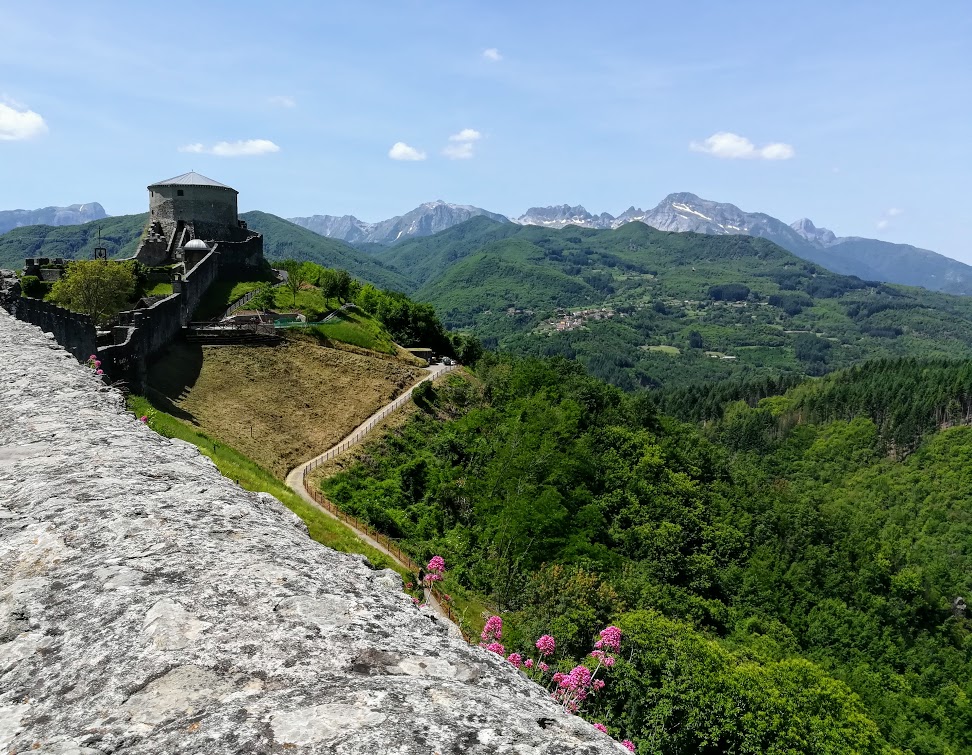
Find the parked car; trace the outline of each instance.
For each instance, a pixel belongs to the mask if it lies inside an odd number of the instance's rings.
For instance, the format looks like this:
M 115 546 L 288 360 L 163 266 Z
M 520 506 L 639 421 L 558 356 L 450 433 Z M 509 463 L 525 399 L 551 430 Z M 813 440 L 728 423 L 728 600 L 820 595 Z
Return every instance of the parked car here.
M 445 357 L 442 359 L 442 363 L 447 366 L 451 366 L 454 365 L 454 360 L 450 359 L 452 358 Z

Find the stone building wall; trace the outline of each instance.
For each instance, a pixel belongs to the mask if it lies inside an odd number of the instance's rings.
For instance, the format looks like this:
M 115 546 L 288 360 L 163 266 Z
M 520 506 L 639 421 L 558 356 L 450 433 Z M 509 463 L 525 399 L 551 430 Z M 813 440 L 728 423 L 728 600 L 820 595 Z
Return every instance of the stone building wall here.
M 191 185 L 179 186 L 153 186 L 150 190 L 150 223 L 157 221 L 161 223 L 167 237 L 174 231 L 178 220 L 191 220 L 202 230 L 208 227 L 219 229 L 236 227 L 238 219 L 237 192 L 231 188 Z M 197 237 L 207 238 L 203 233 Z
M 545 692 L 500 657 L 455 639 L 436 617 L 412 604 L 394 571 L 373 571 L 361 558 L 338 553 L 311 541 L 303 524 L 270 495 L 248 493 L 223 476 L 194 446 L 159 436 L 124 410 L 123 398 L 50 342 L 38 329 L 0 313 L 0 360 L 8 371 L 0 409 L 0 752 L 69 755 L 127 754 L 260 755 L 289 752 L 305 755 L 442 755 L 507 753 L 511 755 L 622 755 L 621 747 L 580 719 L 564 714 Z

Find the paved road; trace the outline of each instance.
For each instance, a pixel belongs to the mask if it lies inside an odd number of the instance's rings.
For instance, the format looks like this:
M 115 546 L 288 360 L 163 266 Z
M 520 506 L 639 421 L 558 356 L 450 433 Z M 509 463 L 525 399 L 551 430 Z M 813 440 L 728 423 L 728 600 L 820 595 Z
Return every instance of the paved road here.
M 453 369 L 444 365 L 433 365 L 425 370 L 426 374 L 406 391 L 374 413 L 347 436 L 325 452 L 296 467 L 287 474 L 286 484 L 304 500 L 325 514 L 347 526 L 365 543 L 388 556 L 402 567 L 406 566 L 392 553 L 382 545 L 365 533 L 351 527 L 325 508 L 319 505 L 306 490 L 303 483 L 305 470 L 316 466 L 323 461 L 336 456 L 354 446 L 360 444 L 369 433 L 374 430 L 380 420 L 409 401 L 412 390 L 420 384 L 434 379 L 440 375 Z M 448 617 L 430 592 L 426 590 L 426 601 L 443 619 Z M 455 627 L 455 632 L 459 632 L 458 627 L 449 622 L 450 627 Z

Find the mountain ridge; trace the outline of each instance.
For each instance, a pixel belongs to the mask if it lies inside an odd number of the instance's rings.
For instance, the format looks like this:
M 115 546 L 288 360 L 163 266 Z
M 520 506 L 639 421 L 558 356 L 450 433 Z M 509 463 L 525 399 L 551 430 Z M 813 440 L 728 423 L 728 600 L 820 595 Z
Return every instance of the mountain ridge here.
M 63 226 L 80 224 L 109 217 L 100 203 L 96 202 L 91 202 L 64 206 L 51 206 L 30 210 L 19 209 L 9 210 L 0 210 L 0 235 L 15 228 L 33 225 Z
M 404 214 L 373 223 L 363 221 L 352 215 L 337 216 L 321 215 L 287 218 L 290 222 L 319 234 L 351 243 L 362 243 L 391 244 L 405 238 L 431 235 L 477 216 L 485 216 L 500 222 L 509 222 L 505 216 L 469 205 L 459 205 L 436 200 L 427 202 Z
M 367 223 L 349 215 L 341 216 L 319 215 L 289 220 L 321 235 L 357 244 L 395 245 L 414 238 L 432 235 L 477 216 L 484 216 L 499 222 L 559 229 L 569 225 L 595 229 L 615 229 L 629 222 L 642 222 L 658 230 L 674 232 L 693 232 L 711 235 L 749 235 L 768 239 L 800 257 L 842 274 L 972 296 L 972 266 L 933 251 L 914 246 L 855 236 L 840 237 L 828 228 L 817 226 L 807 217 L 788 224 L 766 213 L 745 211 L 733 204 L 704 199 L 690 192 L 677 192 L 668 195 L 652 209 L 646 210 L 632 205 L 618 216 L 605 212 L 594 214 L 581 205 L 566 204 L 530 208 L 519 217 L 509 217 L 470 205 L 453 205 L 440 200 L 425 203 L 403 215 L 375 223 Z

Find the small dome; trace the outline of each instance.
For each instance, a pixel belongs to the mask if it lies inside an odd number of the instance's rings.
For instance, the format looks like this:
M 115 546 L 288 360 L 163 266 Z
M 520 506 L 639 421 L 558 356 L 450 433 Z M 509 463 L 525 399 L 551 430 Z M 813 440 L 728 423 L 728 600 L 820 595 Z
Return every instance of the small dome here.
M 202 239 L 192 239 L 185 244 L 183 248 L 184 250 L 193 251 L 210 251 L 208 246 Z

